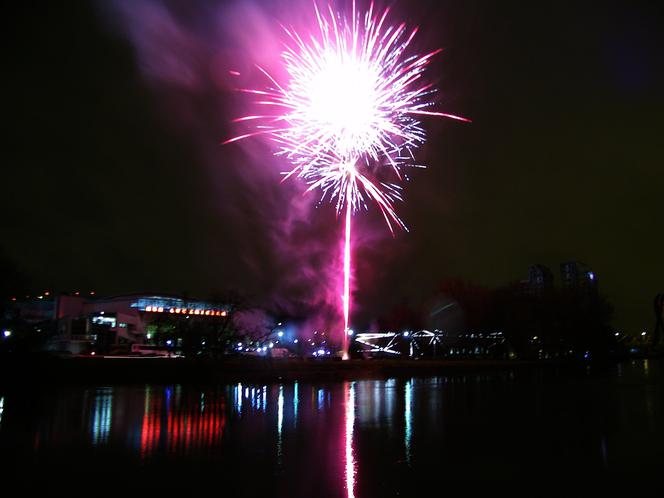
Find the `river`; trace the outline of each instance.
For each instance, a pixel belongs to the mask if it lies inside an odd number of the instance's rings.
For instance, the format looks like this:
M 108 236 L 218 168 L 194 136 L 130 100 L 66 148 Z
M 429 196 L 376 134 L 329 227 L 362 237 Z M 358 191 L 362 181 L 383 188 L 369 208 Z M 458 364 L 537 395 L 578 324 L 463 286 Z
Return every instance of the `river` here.
M 333 382 L 239 383 L 220 385 L 141 384 L 26 387 L 0 391 L 0 445 L 3 474 L 29 486 L 43 484 L 56 491 L 85 487 L 121 489 L 179 487 L 218 489 L 220 496 L 334 497 L 357 498 L 419 496 L 429 487 L 439 488 L 452 481 L 501 480 L 536 480 L 544 482 L 578 479 L 633 478 L 641 482 L 656 481 L 664 459 L 664 363 L 660 360 L 632 360 L 606 367 L 580 367 L 572 370 L 538 369 L 429 377 L 411 377 Z

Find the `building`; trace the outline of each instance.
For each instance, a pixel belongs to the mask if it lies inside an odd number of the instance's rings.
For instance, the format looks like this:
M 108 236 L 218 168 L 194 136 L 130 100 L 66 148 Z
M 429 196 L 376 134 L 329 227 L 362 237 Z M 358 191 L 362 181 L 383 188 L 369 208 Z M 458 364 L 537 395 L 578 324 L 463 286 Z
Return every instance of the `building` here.
M 531 295 L 540 296 L 553 291 L 554 283 L 553 274 L 549 268 L 540 264 L 529 266 L 528 277 L 528 293 Z
M 127 348 L 132 344 L 144 344 L 148 338 L 147 329 L 152 322 L 167 317 L 171 320 L 192 319 L 225 319 L 231 310 L 226 305 L 159 294 L 132 294 L 98 298 L 93 293 L 89 296 L 82 296 L 78 293 L 72 295 L 40 295 L 31 298 L 12 300 L 11 314 L 15 317 L 30 323 L 52 322 L 56 324 L 56 335 L 49 343 L 48 350 L 67 350 L 76 354 L 92 346 L 103 353 L 122 346 Z
M 584 263 L 573 261 L 561 263 L 561 283 L 563 291 L 594 296 L 597 294 L 597 279 L 595 273 Z

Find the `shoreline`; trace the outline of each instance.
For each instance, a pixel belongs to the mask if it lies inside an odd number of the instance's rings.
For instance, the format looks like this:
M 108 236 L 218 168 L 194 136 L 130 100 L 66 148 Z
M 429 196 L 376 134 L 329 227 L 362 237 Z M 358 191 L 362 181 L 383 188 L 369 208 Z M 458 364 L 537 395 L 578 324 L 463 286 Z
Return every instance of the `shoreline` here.
M 220 360 L 173 358 L 37 358 L 30 357 L 6 359 L 0 362 L 0 386 L 27 385 L 82 384 L 202 383 L 211 384 L 235 382 L 262 382 L 273 383 L 296 381 L 345 381 L 349 380 L 441 376 L 449 375 L 509 372 L 557 369 L 576 371 L 586 370 L 590 366 L 604 368 L 618 363 L 623 359 L 608 359 L 600 361 L 558 360 L 496 360 L 382 359 L 338 361 L 330 360 L 229 358 Z

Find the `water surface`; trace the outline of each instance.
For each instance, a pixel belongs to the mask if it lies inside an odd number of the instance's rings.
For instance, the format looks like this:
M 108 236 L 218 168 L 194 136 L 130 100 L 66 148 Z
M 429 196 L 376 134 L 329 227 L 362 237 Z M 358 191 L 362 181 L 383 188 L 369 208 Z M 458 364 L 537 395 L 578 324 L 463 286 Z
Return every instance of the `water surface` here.
M 18 478 L 28 485 L 44 483 L 52 489 L 69 489 L 73 485 L 104 487 L 217 487 L 222 496 L 345 497 L 365 498 L 421 495 L 416 491 L 458 480 L 533 479 L 540 481 L 629 477 L 645 482 L 656 479 L 664 459 L 664 369 L 661 362 L 639 359 L 604 369 L 584 368 L 564 372 L 551 369 L 399 379 L 261 384 L 243 383 L 214 386 L 176 385 L 121 385 L 18 389 L 0 392 L 0 445 L 5 476 Z

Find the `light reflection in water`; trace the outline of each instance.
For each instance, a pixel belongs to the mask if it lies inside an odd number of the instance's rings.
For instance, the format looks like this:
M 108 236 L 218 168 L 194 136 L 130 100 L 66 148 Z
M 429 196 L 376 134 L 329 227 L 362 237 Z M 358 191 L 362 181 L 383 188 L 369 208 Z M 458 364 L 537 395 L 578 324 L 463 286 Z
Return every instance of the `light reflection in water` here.
M 284 397 L 283 389 L 284 389 L 282 384 L 279 385 L 278 406 L 278 433 L 280 434 L 282 433 L 283 421 Z
M 251 412 L 267 412 L 268 385 L 247 387 L 239 383 L 229 387 L 229 397 L 233 399 L 232 410 L 242 418 L 244 409 L 246 415 L 251 415 Z
M 113 398 L 113 388 L 98 388 L 95 393 L 93 412 L 93 416 L 91 424 L 91 432 L 92 444 L 95 446 L 107 443 L 111 427 Z
M 294 384 L 293 404 L 294 420 L 294 427 L 297 427 L 298 407 L 299 402 L 298 395 L 299 397 L 298 390 L 298 384 L 297 380 Z
M 406 460 L 408 465 L 411 466 L 412 447 L 411 449 L 412 433 L 412 384 L 413 380 L 411 379 L 406 382 L 404 395 L 405 399 L 405 407 L 404 411 L 405 425 L 405 432 L 404 437 Z
M 278 432 L 277 449 L 277 455 L 280 463 L 281 463 L 282 451 L 282 440 L 283 418 L 284 398 L 283 389 L 283 385 L 279 385 L 278 406 L 278 413 L 277 428 Z
M 373 387 L 373 395 L 371 401 L 372 406 L 373 404 L 373 420 L 376 425 L 380 424 L 379 423 L 382 408 L 383 390 L 383 381 L 372 381 Z
M 242 411 L 242 384 L 238 383 L 234 390 L 235 408 L 238 414 L 241 415 Z
M 247 382 L 200 387 L 189 385 L 114 386 L 112 390 L 70 386 L 34 392 L 0 392 L 0 445 L 7 457 L 35 476 L 48 475 L 56 482 L 76 468 L 77 475 L 97 476 L 99 469 L 111 468 L 130 486 L 150 476 L 157 487 L 170 485 L 177 469 L 192 482 L 238 484 L 226 494 L 235 498 L 255 496 L 364 498 L 407 495 L 418 486 L 440 486 L 439 468 L 456 478 L 535 475 L 554 479 L 558 472 L 604 472 L 610 475 L 656 475 L 662 439 L 661 367 L 657 360 L 627 362 L 609 378 L 605 371 L 580 383 L 566 382 L 570 378 L 553 370 L 521 371 L 514 377 L 509 373 L 372 381 L 265 384 Z M 575 400 L 578 409 L 569 411 L 569 400 Z M 618 425 L 630 431 L 616 432 Z M 570 446 L 579 451 L 570 455 Z
M 384 384 L 384 398 L 385 406 L 382 412 L 388 414 L 387 420 L 388 428 L 390 432 L 393 430 L 393 424 L 394 418 L 391 414 L 395 413 L 395 407 L 396 379 L 392 378 L 386 380 Z
M 139 453 L 142 459 L 158 453 L 183 454 L 189 454 L 219 444 L 225 424 L 225 407 L 223 398 L 219 397 L 206 398 L 200 396 L 196 402 L 193 398 L 190 403 L 181 397 L 181 391 L 177 386 L 174 398 L 169 387 L 161 389 L 146 386 L 144 409 L 141 425 Z
M 317 395 L 318 405 L 318 411 L 323 410 L 324 406 L 324 399 L 325 393 L 324 389 L 318 389 Z
M 355 415 L 355 382 L 344 382 L 345 406 L 345 471 L 347 498 L 355 498 L 355 483 L 356 465 L 353 448 L 353 438 Z

